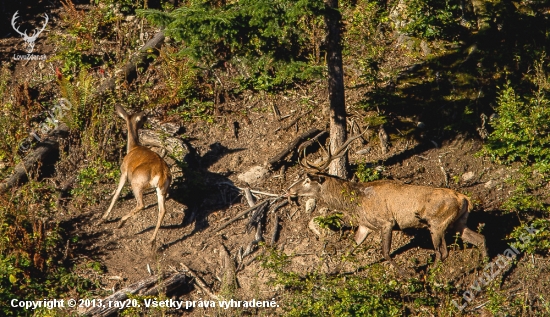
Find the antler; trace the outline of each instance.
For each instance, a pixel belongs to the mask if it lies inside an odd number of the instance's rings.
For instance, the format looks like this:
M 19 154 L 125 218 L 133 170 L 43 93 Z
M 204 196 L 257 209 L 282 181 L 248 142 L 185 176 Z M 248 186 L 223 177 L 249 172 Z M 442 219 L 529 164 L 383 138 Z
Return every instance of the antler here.
M 327 154 L 327 160 L 318 165 L 308 162 L 305 156 L 306 149 L 304 147 L 304 155 L 303 159 L 299 159 L 299 163 L 305 168 L 311 170 L 315 170 L 319 172 L 323 172 L 330 164 L 332 160 L 341 157 L 346 154 L 349 146 L 353 141 L 362 136 L 368 131 L 368 127 L 362 132 L 357 134 L 357 135 L 350 138 L 340 147 L 333 153 L 331 153 L 330 147 L 326 150 Z
M 18 33 L 26 38 L 29 36 L 26 33 L 26 29 L 23 33 L 18 30 L 15 25 L 15 21 L 18 17 L 18 11 L 16 11 L 12 18 L 12 21 L 11 21 L 13 29 Z

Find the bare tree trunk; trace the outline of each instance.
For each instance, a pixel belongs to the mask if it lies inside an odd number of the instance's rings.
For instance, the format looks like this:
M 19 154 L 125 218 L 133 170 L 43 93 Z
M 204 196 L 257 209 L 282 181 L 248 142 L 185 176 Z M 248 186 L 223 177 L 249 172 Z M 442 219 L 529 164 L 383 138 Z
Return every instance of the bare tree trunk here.
M 341 38 L 341 15 L 338 9 L 338 0 L 326 0 L 325 3 L 327 11 L 325 15 L 325 22 L 327 29 L 326 41 L 327 45 L 328 86 L 330 104 L 328 113 L 330 114 L 330 145 L 331 151 L 334 151 L 344 143 L 346 139 L 346 118 L 345 101 Z M 347 178 L 347 154 L 340 158 L 333 160 L 329 167 L 329 174 L 335 175 L 343 178 Z

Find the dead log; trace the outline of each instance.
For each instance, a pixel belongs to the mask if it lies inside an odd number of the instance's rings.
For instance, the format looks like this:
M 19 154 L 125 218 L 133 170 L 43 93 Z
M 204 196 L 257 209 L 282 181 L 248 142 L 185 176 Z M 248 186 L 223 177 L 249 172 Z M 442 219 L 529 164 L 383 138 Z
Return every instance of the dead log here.
M 20 184 L 26 181 L 28 177 L 28 172 L 33 170 L 47 157 L 59 150 L 59 139 L 64 138 L 68 135 L 69 129 L 65 124 L 61 124 L 58 128 L 50 132 L 37 146 L 32 152 L 25 157 L 23 161 L 18 164 L 14 169 L 14 171 L 10 177 L 0 184 L 0 193 L 4 193 L 11 188 Z
M 94 307 L 85 312 L 82 316 L 97 317 L 106 317 L 114 315 L 120 312 L 120 307 L 109 307 L 114 305 L 115 300 L 119 303 L 128 299 L 128 294 L 137 294 L 145 296 L 158 295 L 161 291 L 165 293 L 169 293 L 176 289 L 188 281 L 186 274 L 181 272 L 174 273 L 165 273 L 158 276 L 153 276 L 138 282 L 118 291 L 110 296 L 102 300 L 104 305 L 101 307 Z
M 282 160 L 298 146 L 302 142 L 308 139 L 313 137 L 323 131 L 316 128 L 313 128 L 299 136 L 292 141 L 289 146 L 267 161 L 266 165 L 272 170 L 278 168 Z
M 158 49 L 163 43 L 165 38 L 163 29 L 155 34 L 133 57 L 131 57 L 129 62 L 122 67 L 120 73 L 124 74 L 124 81 L 127 81 L 129 83 L 133 82 L 137 77 L 137 68 L 146 68 L 150 62 L 150 57 L 151 53 L 154 49 Z M 99 87 L 97 91 L 97 94 L 101 95 L 110 91 L 114 90 L 116 86 L 116 75 L 104 81 Z
M 276 214 L 274 218 L 273 230 L 270 243 L 270 246 L 274 246 L 278 238 L 279 226 L 279 218 Z
M 150 146 L 167 149 L 171 153 L 179 156 L 188 152 L 187 147 L 183 141 L 179 138 L 175 137 L 167 137 L 163 136 L 161 132 L 154 131 L 145 129 L 141 129 L 138 133 L 139 133 L 139 139 L 141 144 L 145 146 Z

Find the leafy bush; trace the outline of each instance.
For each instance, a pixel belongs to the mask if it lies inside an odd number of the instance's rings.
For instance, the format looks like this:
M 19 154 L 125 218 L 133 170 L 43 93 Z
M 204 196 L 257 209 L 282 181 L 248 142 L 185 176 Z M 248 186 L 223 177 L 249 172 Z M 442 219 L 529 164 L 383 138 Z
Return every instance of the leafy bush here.
M 319 15 L 325 6 L 321 0 L 311 1 L 302 0 L 298 1 L 280 0 L 272 1 L 264 0 L 258 1 L 247 0 L 243 1 L 225 3 L 197 1 L 190 1 L 169 13 L 158 10 L 137 10 L 138 15 L 143 16 L 156 25 L 165 27 L 165 34 L 183 43 L 184 48 L 180 51 L 208 69 L 230 62 L 245 74 L 240 81 L 245 88 L 251 87 L 257 89 L 271 89 L 291 83 L 296 79 L 306 79 L 310 76 L 317 74 L 316 67 L 307 63 L 313 51 L 308 45 L 310 42 L 307 31 L 310 23 L 316 23 L 307 17 Z
M 285 315 L 292 316 L 392 316 L 415 315 L 413 309 L 418 308 L 418 315 L 430 315 L 427 311 L 442 313 L 454 308 L 442 302 L 438 302 L 437 298 L 451 294 L 454 289 L 450 284 L 442 282 L 441 278 L 445 273 L 436 267 L 428 272 L 427 277 L 421 280 L 417 279 L 398 280 L 381 265 L 375 265 L 358 268 L 356 274 L 329 274 L 321 273 L 322 259 L 318 267 L 302 276 L 290 269 L 292 256 L 277 250 L 267 248 L 262 259 L 262 266 L 274 273 L 271 283 L 282 287 L 282 300 L 285 304 L 281 305 L 286 311 Z M 352 255 L 342 256 L 342 261 L 350 261 Z M 440 276 L 439 281 L 436 275 Z
M 461 14 L 459 3 L 445 0 L 430 1 L 426 0 L 408 0 L 406 3 L 406 16 L 408 22 L 404 28 L 404 31 L 410 34 L 421 38 L 430 39 L 440 38 L 444 37 L 448 34 L 454 34 L 457 32 L 450 32 L 452 28 L 456 28 L 458 25 L 457 21 Z
M 374 167 L 368 167 L 367 163 L 362 162 L 358 164 L 355 174 L 361 182 L 369 182 L 377 180 L 384 178 L 383 177 L 380 170 Z
M 491 123 L 494 130 L 489 137 L 488 141 L 482 151 L 496 162 L 507 165 L 514 164 L 519 165 L 519 176 L 509 182 L 515 187 L 510 198 L 502 205 L 505 210 L 526 213 L 540 212 L 544 215 L 548 215 L 549 206 L 546 201 L 547 195 L 546 188 L 550 180 L 550 100 L 548 96 L 550 89 L 550 81 L 546 73 L 545 56 L 543 53 L 539 62 L 535 62 L 533 73 L 525 77 L 526 84 L 533 88 L 528 92 L 520 94 L 512 86 L 509 81 L 500 91 L 497 100 L 498 105 L 496 111 L 498 115 Z M 540 229 L 536 236 L 526 243 L 516 242 L 518 248 L 527 253 L 542 252 L 547 252 L 550 246 L 549 219 L 538 219 L 533 223 Z M 521 237 L 524 229 L 520 226 L 514 229 L 511 237 L 517 239 Z
M 56 194 L 55 189 L 32 181 L 11 197 L 0 196 L 0 315 L 7 316 L 14 316 L 21 315 L 22 308 L 12 308 L 10 304 L 11 299 L 26 300 L 41 300 L 45 298 L 62 298 L 63 294 L 73 290 L 79 293 L 86 292 L 94 288 L 91 281 L 74 274 L 63 266 L 65 242 L 62 238 L 62 230 L 57 222 L 48 220 L 56 211 L 55 206 Z
M 535 229 L 535 233 L 529 233 L 526 225 L 516 227 L 510 235 L 515 241 L 512 245 L 519 250 L 528 254 L 541 253 L 546 253 L 550 252 L 550 221 L 547 219 L 535 219 L 530 225 L 529 231 Z

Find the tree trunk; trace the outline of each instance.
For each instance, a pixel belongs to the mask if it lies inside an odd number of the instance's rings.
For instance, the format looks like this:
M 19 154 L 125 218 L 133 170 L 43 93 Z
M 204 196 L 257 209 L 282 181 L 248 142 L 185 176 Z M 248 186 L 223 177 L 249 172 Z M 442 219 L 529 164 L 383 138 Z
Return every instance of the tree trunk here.
M 325 3 L 327 11 L 324 18 L 327 29 L 326 41 L 327 45 L 328 86 L 329 97 L 330 131 L 330 148 L 332 153 L 346 141 L 346 115 L 345 104 L 344 83 L 341 40 L 341 15 L 338 9 L 338 0 L 326 0 Z M 347 154 L 340 158 L 333 160 L 329 167 L 329 174 L 335 175 L 343 178 L 347 178 Z

